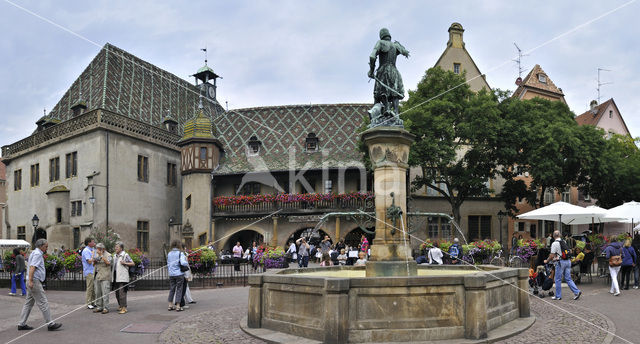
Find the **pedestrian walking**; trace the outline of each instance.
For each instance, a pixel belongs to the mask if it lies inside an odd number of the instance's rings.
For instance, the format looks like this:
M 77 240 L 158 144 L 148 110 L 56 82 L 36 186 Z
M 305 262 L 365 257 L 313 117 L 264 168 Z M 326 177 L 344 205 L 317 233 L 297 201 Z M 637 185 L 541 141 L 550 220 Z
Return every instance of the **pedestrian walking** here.
M 95 270 L 95 279 L 94 283 L 96 298 L 96 307 L 93 312 L 98 313 L 106 314 L 109 312 L 108 308 L 109 300 L 109 294 L 111 290 L 111 282 L 113 278 L 112 270 L 112 256 L 106 249 L 104 243 L 99 243 L 95 246 L 96 250 L 95 263 L 94 262 Z
M 59 323 L 52 322 L 48 301 L 42 285 L 46 278 L 46 274 L 43 255 L 47 252 L 48 244 L 47 239 L 38 239 L 35 243 L 36 249 L 31 252 L 28 262 L 28 273 L 27 294 L 18 325 L 18 330 L 31 330 L 34 328 L 26 324 L 34 303 L 41 310 L 44 319 L 47 324 L 47 329 L 50 331 L 58 330 L 62 325 Z
M 22 250 L 18 248 L 14 248 L 13 252 L 15 257 L 16 265 L 16 270 L 12 273 L 11 278 L 11 287 L 9 295 L 14 296 L 16 295 L 16 285 L 18 282 L 21 288 L 22 296 L 26 296 L 26 289 L 24 279 L 24 273 L 26 269 L 26 265 Z
M 83 274 L 85 279 L 86 285 L 86 293 L 85 295 L 87 307 L 89 309 L 95 309 L 95 297 L 94 278 L 95 268 L 94 266 L 95 242 L 92 237 L 87 237 L 84 242 L 85 248 L 81 252 L 81 257 L 83 268 Z
M 188 269 L 188 263 L 184 254 L 179 250 L 180 242 L 176 240 L 171 243 L 172 250 L 167 254 L 167 264 L 170 281 L 170 290 L 168 298 L 168 304 L 169 302 L 168 310 L 170 311 L 174 310 L 181 311 L 184 309 L 180 306 L 180 298 L 176 297 L 174 302 L 174 296 L 180 296 L 182 295 L 184 276 L 184 271 Z
M 621 268 L 622 262 L 622 246 L 620 242 L 611 242 L 606 248 L 604 252 L 607 259 L 609 259 L 609 269 L 611 281 L 611 287 L 609 292 L 615 296 L 620 296 L 620 290 L 618 282 L 618 274 Z
M 554 241 L 551 246 L 551 251 L 549 257 L 544 262 L 545 264 L 551 261 L 555 262 L 555 280 L 556 292 L 552 299 L 553 300 L 561 300 L 562 296 L 561 283 L 563 278 L 571 290 L 574 294 L 574 300 L 579 299 L 582 293 L 577 287 L 571 277 L 571 250 L 562 238 L 560 231 L 555 230 L 553 233 Z
M 119 314 L 124 314 L 128 312 L 127 307 L 127 299 L 128 285 L 130 281 L 129 268 L 135 265 L 135 264 L 129 255 L 124 250 L 124 244 L 121 242 L 117 242 L 115 246 L 115 251 L 113 261 L 113 272 L 115 293 L 119 308 Z

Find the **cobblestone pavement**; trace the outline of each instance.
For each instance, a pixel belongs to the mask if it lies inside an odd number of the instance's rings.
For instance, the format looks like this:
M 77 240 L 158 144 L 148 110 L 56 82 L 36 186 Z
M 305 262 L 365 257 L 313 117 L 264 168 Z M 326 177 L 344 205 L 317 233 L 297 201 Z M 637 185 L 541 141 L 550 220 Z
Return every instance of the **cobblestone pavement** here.
M 239 326 L 240 319 L 246 315 L 247 311 L 246 305 L 241 306 L 222 308 L 215 311 L 211 311 L 200 313 L 184 318 L 177 322 L 172 323 L 160 336 L 160 342 L 169 344 L 178 343 L 245 343 L 249 344 L 265 342 L 256 339 L 243 332 Z
M 605 339 L 611 340 L 611 336 L 607 337 L 607 331 L 615 333 L 615 326 L 605 317 L 601 314 L 581 306 L 579 302 L 571 300 L 554 301 L 549 298 L 540 299 L 536 296 L 530 297 L 532 315 L 536 316 L 536 322 L 529 329 L 518 335 L 495 343 L 508 344 L 531 343 L 583 343 L 587 344 L 592 343 L 605 343 Z M 572 316 L 570 314 L 576 315 L 590 323 L 599 327 L 592 326 Z M 568 314 L 552 306 L 552 302 L 570 313 Z
M 541 299 L 537 297 L 531 297 L 531 312 L 537 319 L 533 326 L 519 335 L 497 342 L 503 344 L 538 343 L 582 343 L 586 344 L 595 343 L 610 343 L 611 337 L 606 331 L 615 333 L 615 326 L 605 317 L 601 314 L 586 308 L 574 301 L 553 301 L 549 298 Z M 160 337 L 161 343 L 194 343 L 201 342 L 206 339 L 214 343 L 265 343 L 244 333 L 238 326 L 240 320 L 246 313 L 246 306 L 229 307 L 218 310 L 195 314 L 172 324 Z M 549 304 L 551 301 L 572 314 L 578 315 L 583 319 L 599 327 L 592 326 L 568 314 L 561 311 Z

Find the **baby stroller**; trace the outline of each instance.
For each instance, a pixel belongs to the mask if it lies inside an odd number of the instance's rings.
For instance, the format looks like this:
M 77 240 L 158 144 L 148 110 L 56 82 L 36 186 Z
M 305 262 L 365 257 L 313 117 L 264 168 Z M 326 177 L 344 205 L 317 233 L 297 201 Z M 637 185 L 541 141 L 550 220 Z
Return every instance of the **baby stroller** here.
M 532 285 L 534 295 L 538 295 L 540 298 L 545 298 L 545 291 L 549 297 L 555 295 L 552 289 L 554 282 L 554 278 L 555 270 L 553 264 L 547 264 L 545 265 L 539 265 L 536 270 L 535 281 L 532 282 L 530 277 L 530 285 Z

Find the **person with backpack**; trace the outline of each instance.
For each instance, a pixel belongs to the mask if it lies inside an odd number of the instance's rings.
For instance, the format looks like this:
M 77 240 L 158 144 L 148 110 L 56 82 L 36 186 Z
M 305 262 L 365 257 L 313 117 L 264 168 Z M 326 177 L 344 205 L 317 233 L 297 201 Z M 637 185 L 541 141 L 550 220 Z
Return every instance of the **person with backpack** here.
M 623 253 L 622 246 L 620 242 L 611 242 L 605 249 L 603 253 L 609 261 L 609 269 L 611 281 L 611 287 L 609 292 L 615 296 L 620 296 L 620 290 L 618 282 L 618 274 L 621 268 L 623 260 Z
M 553 233 L 554 241 L 551 246 L 551 251 L 548 258 L 544 262 L 545 264 L 551 261 L 555 263 L 555 280 L 556 292 L 552 299 L 553 300 L 562 300 L 562 288 L 561 284 L 563 277 L 569 287 L 574 294 L 574 300 L 579 299 L 582 293 L 577 287 L 571 277 L 571 250 L 567 244 L 562 238 L 560 231 L 555 230 Z
M 459 243 L 459 239 L 458 238 L 454 238 L 454 242 L 450 247 L 448 251 L 448 254 L 451 260 L 451 264 L 458 264 L 461 257 L 462 248 Z

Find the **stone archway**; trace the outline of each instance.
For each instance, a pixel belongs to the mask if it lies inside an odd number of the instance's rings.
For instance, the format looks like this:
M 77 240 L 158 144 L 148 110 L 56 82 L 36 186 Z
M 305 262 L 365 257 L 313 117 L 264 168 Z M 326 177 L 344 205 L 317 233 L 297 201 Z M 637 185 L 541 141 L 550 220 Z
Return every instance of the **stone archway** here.
M 224 251 L 228 250 L 231 252 L 233 247 L 239 241 L 244 250 L 251 247 L 254 240 L 258 245 L 265 240 L 263 234 L 258 231 L 251 229 L 245 229 L 236 232 L 231 235 L 223 247 Z
M 373 243 L 373 239 L 375 238 L 375 228 L 367 228 L 368 231 L 374 232 L 373 234 L 365 233 L 361 228 L 357 227 L 348 232 L 345 236 L 345 244 L 348 246 L 357 248 L 361 240 L 362 235 L 365 235 L 370 245 Z
M 286 243 L 297 240 L 301 237 L 307 238 L 307 242 L 311 245 L 317 246 L 326 234 L 333 241 L 330 234 L 319 228 L 316 233 L 313 227 L 303 227 L 293 232 L 287 239 Z

